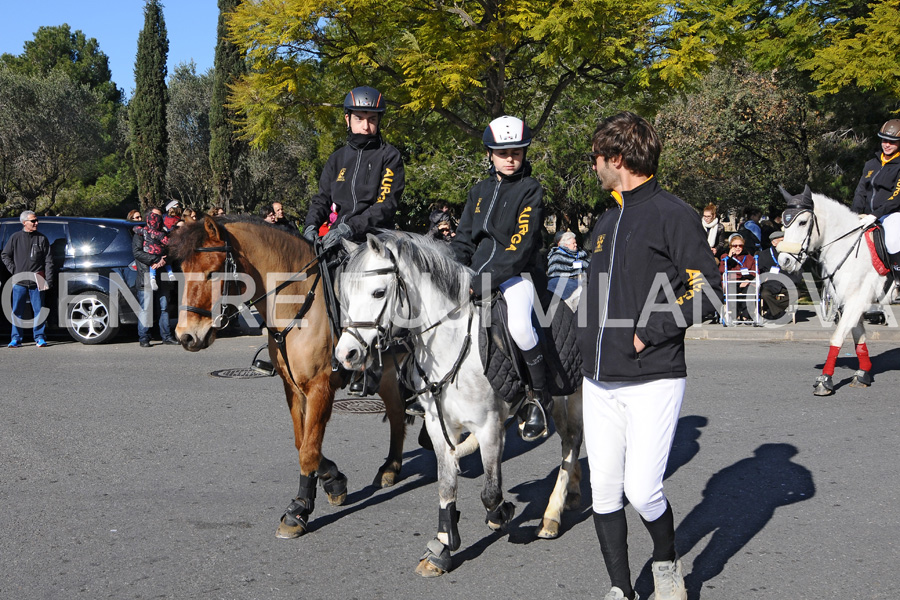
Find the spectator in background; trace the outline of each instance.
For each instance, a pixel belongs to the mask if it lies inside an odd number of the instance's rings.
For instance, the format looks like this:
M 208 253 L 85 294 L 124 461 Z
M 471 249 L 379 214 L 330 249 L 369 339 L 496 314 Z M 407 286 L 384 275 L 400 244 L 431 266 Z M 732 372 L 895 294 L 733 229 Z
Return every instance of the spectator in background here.
M 717 217 L 717 208 L 715 204 L 710 203 L 704 208 L 701 223 L 706 234 L 708 243 L 711 251 L 716 258 L 725 250 L 725 230 L 724 226 Z
M 452 217 L 448 212 L 433 211 L 430 217 L 432 225 L 426 235 L 447 243 L 451 242 L 455 234 L 455 229 Z
M 756 253 L 761 246 L 762 234 L 759 224 L 762 214 L 760 210 L 749 206 L 745 211 L 745 218 L 738 230 L 746 246 L 746 252 L 751 255 Z
M 171 284 L 164 282 L 158 285 L 158 291 L 154 291 L 150 282 L 150 269 L 159 270 L 167 265 L 165 257 L 152 254 L 144 251 L 144 240 L 142 235 L 135 235 L 132 239 L 132 248 L 137 270 L 136 287 L 138 299 L 142 308 L 139 316 L 138 329 L 140 347 L 150 348 L 150 331 L 154 318 L 154 311 L 158 311 L 159 319 L 159 331 L 163 344 L 170 345 L 178 344 L 171 331 L 168 310 L 169 306 L 169 295 L 171 291 Z M 164 213 L 158 208 L 152 208 L 147 215 L 147 222 L 162 219 Z
M 209 215 L 213 217 L 223 216 L 226 214 L 224 209 L 218 206 L 214 206 L 210 208 Z
M 185 223 L 187 223 L 196 221 L 196 213 L 193 209 L 185 208 L 182 212 L 182 218 Z
M 130 210 L 125 220 L 132 221 L 143 221 L 143 218 L 139 210 Z
M 277 220 L 276 218 L 274 209 L 271 204 L 266 204 L 261 206 L 259 210 L 259 216 L 265 221 L 270 224 L 275 225 Z
M 749 294 L 749 287 L 752 281 L 757 278 L 756 261 L 753 255 L 747 252 L 745 240 L 740 233 L 735 233 L 730 236 L 728 241 L 729 249 L 727 253 L 723 254 L 720 258 L 719 270 L 723 275 L 722 287 L 732 294 Z M 746 303 L 739 303 L 738 318 L 746 320 L 751 319 Z M 727 270 L 727 282 L 724 276 Z
M 273 202 L 272 207 L 276 219 L 275 223 L 287 231 L 297 231 L 292 225 L 290 220 L 286 218 L 283 207 L 283 204 L 279 202 Z
M 575 233 L 566 230 L 561 236 L 558 245 L 552 248 L 548 254 L 548 289 L 559 296 L 564 300 L 568 299 L 577 288 L 580 282 L 580 277 L 585 274 L 590 262 L 584 250 L 578 250 Z
M 28 295 L 31 303 L 34 322 L 33 334 L 37 347 L 47 347 L 45 338 L 46 318 L 41 319 L 40 313 L 44 304 L 45 292 L 53 285 L 55 272 L 49 241 L 45 235 L 37 231 L 38 221 L 35 212 L 26 210 L 19 215 L 23 229 L 13 233 L 3 248 L 0 258 L 7 269 L 13 277 L 12 299 L 11 338 L 8 348 L 19 348 L 22 344 L 23 336 L 20 326 L 25 314 L 25 296 Z
M 171 230 L 176 222 L 181 218 L 182 212 L 180 203 L 176 200 L 172 200 L 165 206 L 166 214 L 163 221 L 164 226 L 167 230 Z

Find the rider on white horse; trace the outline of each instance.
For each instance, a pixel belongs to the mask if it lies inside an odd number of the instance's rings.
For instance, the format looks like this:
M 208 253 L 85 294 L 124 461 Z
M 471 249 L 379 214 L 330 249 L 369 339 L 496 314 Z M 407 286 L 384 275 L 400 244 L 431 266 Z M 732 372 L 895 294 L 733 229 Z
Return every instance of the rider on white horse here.
M 455 238 L 451 241 L 451 247 L 458 260 L 474 269 L 473 292 L 476 297 L 489 297 L 493 291 L 501 290 L 507 302 L 510 336 L 521 351 L 527 365 L 535 399 L 529 399 L 519 412 L 521 438 L 531 442 L 547 435 L 547 416 L 553 401 L 546 383 L 546 367 L 537 332 L 532 325 L 532 314 L 536 293 L 535 278 L 539 281 L 539 289 L 546 289 L 546 278 L 540 255 L 541 242 L 540 229 L 543 218 L 543 193 L 540 183 L 531 176 L 531 166 L 525 155 L 533 137 L 529 128 L 521 119 L 510 116 L 502 116 L 492 121 L 484 131 L 483 140 L 491 164 L 488 178 L 478 183 L 470 190 Z
M 878 136 L 881 140 L 881 153 L 865 163 L 862 176 L 856 190 L 852 206 L 852 210 L 860 215 L 860 219 L 868 225 L 880 220 L 884 228 L 886 248 L 890 256 L 891 267 L 895 280 L 900 280 L 900 120 L 894 119 L 886 122 L 879 131 Z

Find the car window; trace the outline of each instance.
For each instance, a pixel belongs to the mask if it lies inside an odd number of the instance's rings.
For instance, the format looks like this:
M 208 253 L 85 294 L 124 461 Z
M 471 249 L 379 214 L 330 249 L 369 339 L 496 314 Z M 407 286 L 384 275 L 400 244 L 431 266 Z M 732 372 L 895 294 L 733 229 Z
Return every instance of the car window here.
M 97 224 L 74 222 L 69 223 L 69 231 L 71 239 L 73 255 L 77 257 L 86 256 L 92 256 L 102 253 L 116 237 L 118 233 L 117 228 Z
M 38 227 L 38 231 L 46 236 L 50 244 L 51 254 L 57 265 L 61 265 L 67 255 L 68 245 L 68 238 L 65 224 L 56 222 L 51 222 L 41 221 L 39 217 Z

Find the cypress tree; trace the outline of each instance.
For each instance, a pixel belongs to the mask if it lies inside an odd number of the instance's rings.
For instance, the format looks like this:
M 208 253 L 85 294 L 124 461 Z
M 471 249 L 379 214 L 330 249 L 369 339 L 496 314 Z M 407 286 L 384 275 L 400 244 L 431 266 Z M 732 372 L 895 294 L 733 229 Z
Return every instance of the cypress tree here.
M 213 178 L 213 189 L 218 198 L 218 205 L 229 211 L 234 191 L 234 173 L 241 155 L 247 151 L 247 144 L 239 139 L 233 125 L 235 113 L 226 106 L 228 99 L 228 86 L 237 77 L 245 72 L 245 61 L 240 51 L 228 37 L 227 15 L 236 9 L 241 0 L 218 0 L 219 15 L 214 63 L 214 78 L 210 110 L 210 144 L 209 157 Z
M 161 4 L 158 0 L 147 0 L 144 10 L 145 24 L 139 36 L 135 70 L 135 91 L 129 106 L 131 130 L 131 146 L 140 202 L 143 209 L 164 205 L 168 139 L 166 118 L 168 99 L 168 92 L 166 87 L 168 42 Z

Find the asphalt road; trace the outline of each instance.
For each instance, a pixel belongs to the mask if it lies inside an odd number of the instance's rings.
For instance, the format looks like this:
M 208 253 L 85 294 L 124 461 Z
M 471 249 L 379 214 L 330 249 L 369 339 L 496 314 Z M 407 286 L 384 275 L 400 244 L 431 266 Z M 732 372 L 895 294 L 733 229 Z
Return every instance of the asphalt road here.
M 210 376 L 211 371 L 246 367 L 262 337 L 232 337 L 197 355 L 161 345 L 142 350 L 133 339 L 94 348 L 58 341 L 46 349 L 0 350 L 0 599 L 147 598 L 352 600 L 443 598 L 602 598 L 609 586 L 590 517 L 588 484 L 585 480 L 583 508 L 566 514 L 559 540 L 537 540 L 532 535 L 554 481 L 560 453 L 556 437 L 532 447 L 510 435 L 504 465 L 504 489 L 518 509 L 508 534 L 488 530 L 480 501 L 481 471 L 478 455 L 464 459 L 459 496 L 461 544 L 451 573 L 434 580 L 421 579 L 413 571 L 438 522 L 434 458 L 417 446 L 418 426 L 410 427 L 402 476 L 396 487 L 382 490 L 369 485 L 387 450 L 387 428 L 380 415 L 336 411 L 326 434 L 325 451 L 351 479 L 347 504 L 332 508 L 320 492 L 310 534 L 292 541 L 274 538 L 278 519 L 296 491 L 298 470 L 289 419 L 278 378 L 228 379 Z M 688 341 L 690 381 L 665 489 L 673 506 L 692 599 L 895 599 L 900 530 L 900 469 L 896 459 L 900 436 L 900 351 L 893 342 L 870 342 L 876 385 L 866 390 L 847 387 L 856 360 L 842 353 L 836 374 L 837 395 L 825 399 L 812 396 L 812 383 L 827 353 L 826 342 Z M 643 599 L 653 592 L 648 569 L 649 539 L 634 511 L 629 508 L 631 563 Z

